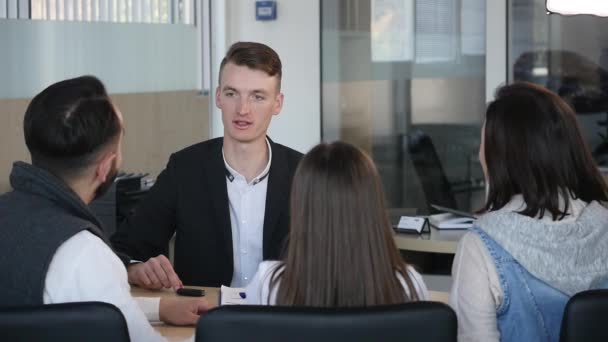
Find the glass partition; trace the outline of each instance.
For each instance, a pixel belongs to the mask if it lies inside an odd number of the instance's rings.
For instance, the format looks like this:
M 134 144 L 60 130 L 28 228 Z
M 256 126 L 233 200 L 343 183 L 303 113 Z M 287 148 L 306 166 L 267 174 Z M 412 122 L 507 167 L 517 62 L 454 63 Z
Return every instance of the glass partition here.
M 419 213 L 428 212 L 430 203 L 467 210 L 477 209 L 483 200 L 484 190 L 483 177 L 478 157 L 480 127 L 485 108 L 485 0 L 323 0 L 321 25 L 322 37 L 322 133 L 324 141 L 343 140 L 361 147 L 371 155 L 378 166 L 390 207 L 417 207 Z
M 608 18 L 587 15 L 565 16 L 554 14 L 548 15 L 545 6 L 545 0 L 509 0 L 509 55 L 508 68 L 509 80 L 517 80 L 528 81 L 543 85 L 556 92 L 574 108 L 597 162 L 604 167 L 608 165 L 608 41 Z

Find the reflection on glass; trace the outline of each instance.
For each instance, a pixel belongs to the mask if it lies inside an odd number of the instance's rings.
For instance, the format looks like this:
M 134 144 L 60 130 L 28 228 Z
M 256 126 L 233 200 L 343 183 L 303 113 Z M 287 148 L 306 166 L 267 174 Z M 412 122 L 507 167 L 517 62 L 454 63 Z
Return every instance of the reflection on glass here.
M 373 62 L 386 62 L 409 61 L 413 60 L 414 42 L 414 22 L 413 18 L 414 0 L 371 0 L 371 37 L 372 45 L 371 49 Z
M 593 150 L 594 157 L 600 165 L 608 165 L 608 127 L 607 123 L 608 107 L 608 19 L 591 15 L 565 16 L 556 14 L 546 15 L 545 0 L 510 0 L 509 7 L 512 13 L 509 17 L 510 40 L 509 73 L 511 80 L 528 81 L 543 85 L 556 92 L 570 104 L 577 113 L 587 139 Z
M 420 213 L 428 212 L 430 203 L 470 210 L 478 208 L 483 198 L 483 178 L 477 155 L 481 122 L 485 108 L 485 0 L 363 0 L 359 1 L 339 0 L 323 0 L 322 5 L 322 86 L 323 140 L 328 141 L 339 139 L 354 143 L 372 155 L 382 177 L 390 206 L 418 208 Z

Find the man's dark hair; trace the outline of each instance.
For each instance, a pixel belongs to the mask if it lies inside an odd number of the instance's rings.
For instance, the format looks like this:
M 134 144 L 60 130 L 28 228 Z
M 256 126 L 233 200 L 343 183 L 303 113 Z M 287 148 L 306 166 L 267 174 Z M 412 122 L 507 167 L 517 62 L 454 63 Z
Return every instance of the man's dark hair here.
M 118 117 L 102 82 L 93 76 L 83 76 L 77 78 L 65 80 L 51 85 L 33 98 L 26 111 L 24 121 L 24 129 L 25 141 L 31 155 L 33 165 L 40 167 L 62 178 L 68 178 L 77 176 L 94 162 L 100 152 L 108 143 L 116 141 L 120 134 L 122 127 Z
M 229 62 L 239 66 L 246 66 L 251 69 L 263 71 L 270 76 L 277 76 L 278 82 L 278 89 L 280 90 L 281 85 L 282 69 L 281 61 L 277 53 L 271 48 L 265 44 L 254 42 L 237 42 L 231 46 L 220 64 L 220 83 L 221 81 L 221 74 L 225 66 Z
M 489 192 L 485 210 L 498 210 L 509 202 L 514 195 L 521 194 L 527 207 L 519 213 L 530 217 L 543 216 L 549 212 L 554 220 L 564 218 L 571 198 L 580 199 L 586 202 L 607 200 L 607 188 L 582 134 L 574 112 L 558 95 L 540 86 L 529 83 L 523 82 L 505 86 L 497 90 L 495 100 L 487 107 L 484 140 L 484 155 L 486 160 L 489 185 Z M 560 206 L 560 197 L 564 202 Z

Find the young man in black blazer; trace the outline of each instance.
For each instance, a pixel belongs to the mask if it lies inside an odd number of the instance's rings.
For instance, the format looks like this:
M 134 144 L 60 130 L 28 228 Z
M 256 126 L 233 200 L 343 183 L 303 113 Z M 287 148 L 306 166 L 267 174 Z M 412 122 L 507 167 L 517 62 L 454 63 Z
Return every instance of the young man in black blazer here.
M 291 180 L 302 154 L 274 142 L 265 136 L 272 117 L 280 113 L 284 97 L 280 90 L 282 71 L 281 62 L 276 52 L 266 45 L 258 43 L 240 42 L 232 45 L 221 63 L 219 85 L 215 92 L 217 108 L 221 109 L 225 136 L 193 145 L 173 154 L 170 158 L 165 170 L 159 175 L 154 186 L 133 214 L 111 239 L 114 247 L 127 264 L 130 283 L 147 288 L 177 288 L 183 284 L 205 286 L 229 285 L 239 287 L 247 285 L 262 260 L 279 258 L 284 246 L 289 224 L 288 206 Z M 176 233 L 174 267 L 166 257 L 168 242 Z

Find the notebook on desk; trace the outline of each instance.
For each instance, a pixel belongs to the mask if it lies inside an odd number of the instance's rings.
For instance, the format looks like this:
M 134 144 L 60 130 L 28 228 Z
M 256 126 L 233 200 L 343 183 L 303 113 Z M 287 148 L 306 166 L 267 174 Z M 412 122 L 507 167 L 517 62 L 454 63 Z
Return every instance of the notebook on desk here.
M 418 209 L 412 208 L 390 208 L 386 211 L 393 227 L 397 227 L 402 216 L 416 216 L 417 210 Z
M 467 212 L 432 204 L 429 205 L 442 213 L 429 215 L 428 219 L 430 224 L 438 229 L 467 229 L 472 228 L 474 223 L 476 219 L 476 216 L 472 214 Z
M 245 304 L 246 300 L 245 288 L 237 288 L 229 287 L 222 285 L 220 288 L 220 293 L 219 297 L 220 305 L 238 305 Z
M 428 222 L 425 217 L 420 217 L 416 216 L 417 209 L 413 208 L 391 208 L 387 210 L 387 212 L 393 229 L 400 233 L 414 233 L 419 234 L 423 232 L 428 231 Z

